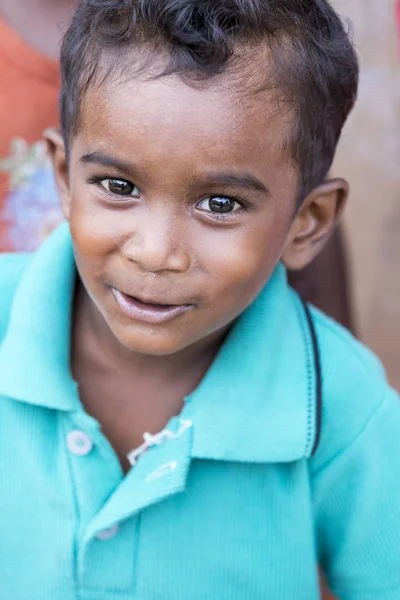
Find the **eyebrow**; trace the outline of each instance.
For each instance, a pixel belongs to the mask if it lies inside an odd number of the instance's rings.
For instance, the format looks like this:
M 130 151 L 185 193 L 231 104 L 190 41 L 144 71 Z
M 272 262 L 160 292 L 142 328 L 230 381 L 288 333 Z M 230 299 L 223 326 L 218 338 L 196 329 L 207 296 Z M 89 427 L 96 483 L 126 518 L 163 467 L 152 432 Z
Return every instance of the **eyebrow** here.
M 260 180 L 256 177 L 249 173 L 246 172 L 237 174 L 227 173 L 219 173 L 215 174 L 210 178 L 212 182 L 231 187 L 239 187 L 249 189 L 254 191 L 261 192 L 268 194 L 270 193 L 268 187 Z
M 80 159 L 81 162 L 87 164 L 96 164 L 101 165 L 106 167 L 115 168 L 118 170 L 128 172 L 132 170 L 132 166 L 127 163 L 118 159 L 111 157 L 100 152 L 99 151 L 88 153 L 83 155 Z
M 238 187 L 264 193 L 269 195 L 269 189 L 264 183 L 252 174 L 247 172 L 237 174 L 231 173 L 213 173 L 208 178 L 210 184 L 217 184 L 229 187 Z M 128 173 L 135 171 L 134 166 L 130 164 L 97 151 L 85 154 L 79 160 L 86 164 L 97 164 L 106 167 L 114 168 L 120 171 Z

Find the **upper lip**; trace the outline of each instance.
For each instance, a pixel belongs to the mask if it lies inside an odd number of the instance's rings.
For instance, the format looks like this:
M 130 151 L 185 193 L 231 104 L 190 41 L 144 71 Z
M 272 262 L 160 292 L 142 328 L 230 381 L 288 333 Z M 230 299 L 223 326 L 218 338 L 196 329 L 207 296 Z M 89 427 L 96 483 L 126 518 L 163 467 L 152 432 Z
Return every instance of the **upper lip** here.
M 128 293 L 128 292 L 116 287 L 113 288 L 123 294 L 132 298 L 139 301 L 144 304 L 154 305 L 169 306 L 187 306 L 193 304 L 192 302 L 183 301 L 183 302 L 178 301 L 170 300 L 164 296 L 151 296 L 135 294 Z

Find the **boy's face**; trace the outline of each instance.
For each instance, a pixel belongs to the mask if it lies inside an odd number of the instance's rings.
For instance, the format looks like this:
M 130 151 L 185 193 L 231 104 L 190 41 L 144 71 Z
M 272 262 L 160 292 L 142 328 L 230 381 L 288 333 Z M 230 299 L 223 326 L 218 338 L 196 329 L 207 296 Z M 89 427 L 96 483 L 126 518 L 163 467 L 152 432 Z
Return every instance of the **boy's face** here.
M 84 99 L 79 132 L 72 141 L 68 179 L 63 161 L 55 158 L 56 175 L 60 183 L 65 214 L 70 223 L 78 270 L 89 297 L 117 339 L 129 350 L 152 355 L 164 355 L 178 352 L 224 329 L 254 300 L 266 283 L 293 235 L 297 173 L 282 151 L 289 134 L 289 120 L 279 116 L 275 103 L 266 93 L 247 98 L 235 92 L 234 85 L 227 82 L 196 89 L 186 84 L 176 75 L 155 80 L 104 85 L 90 90 Z

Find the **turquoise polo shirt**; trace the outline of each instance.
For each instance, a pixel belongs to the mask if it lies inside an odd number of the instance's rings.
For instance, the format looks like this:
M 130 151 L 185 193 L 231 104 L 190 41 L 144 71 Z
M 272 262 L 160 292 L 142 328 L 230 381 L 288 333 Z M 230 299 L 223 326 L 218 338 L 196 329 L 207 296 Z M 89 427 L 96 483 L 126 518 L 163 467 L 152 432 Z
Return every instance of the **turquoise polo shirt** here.
M 342 329 L 316 311 L 312 311 L 321 364 L 319 376 L 311 331 L 302 304 L 286 284 L 285 272 L 280 266 L 255 303 L 240 317 L 199 387 L 187 398 L 181 415 L 169 421 L 167 439 L 147 450 L 125 477 L 115 454 L 97 422 L 85 412 L 69 367 L 71 316 L 76 272 L 68 227 L 63 224 L 33 258 L 25 256 L 0 256 L 0 599 L 25 600 L 318 600 L 317 563 L 321 564 L 340 600 L 400 600 L 400 406 L 396 393 L 390 389 L 375 358 Z M 320 383 L 322 387 L 322 414 L 319 407 Z

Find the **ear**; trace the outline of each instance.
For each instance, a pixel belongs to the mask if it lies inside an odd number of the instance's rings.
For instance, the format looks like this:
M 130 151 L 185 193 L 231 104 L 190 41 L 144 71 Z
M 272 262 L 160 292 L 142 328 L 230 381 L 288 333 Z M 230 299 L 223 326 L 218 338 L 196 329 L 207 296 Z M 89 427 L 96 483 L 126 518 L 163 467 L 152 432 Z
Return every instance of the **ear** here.
M 313 190 L 306 198 L 299 209 L 293 222 L 281 260 L 289 270 L 300 270 L 312 261 L 322 249 L 332 233 L 345 206 L 349 192 L 349 186 L 345 180 L 337 178 L 328 181 Z
M 69 220 L 70 208 L 70 196 L 69 187 L 68 164 L 64 140 L 59 129 L 55 128 L 47 128 L 44 133 L 44 138 L 47 144 L 48 153 L 52 162 L 55 180 L 61 203 L 63 214 L 66 220 Z

